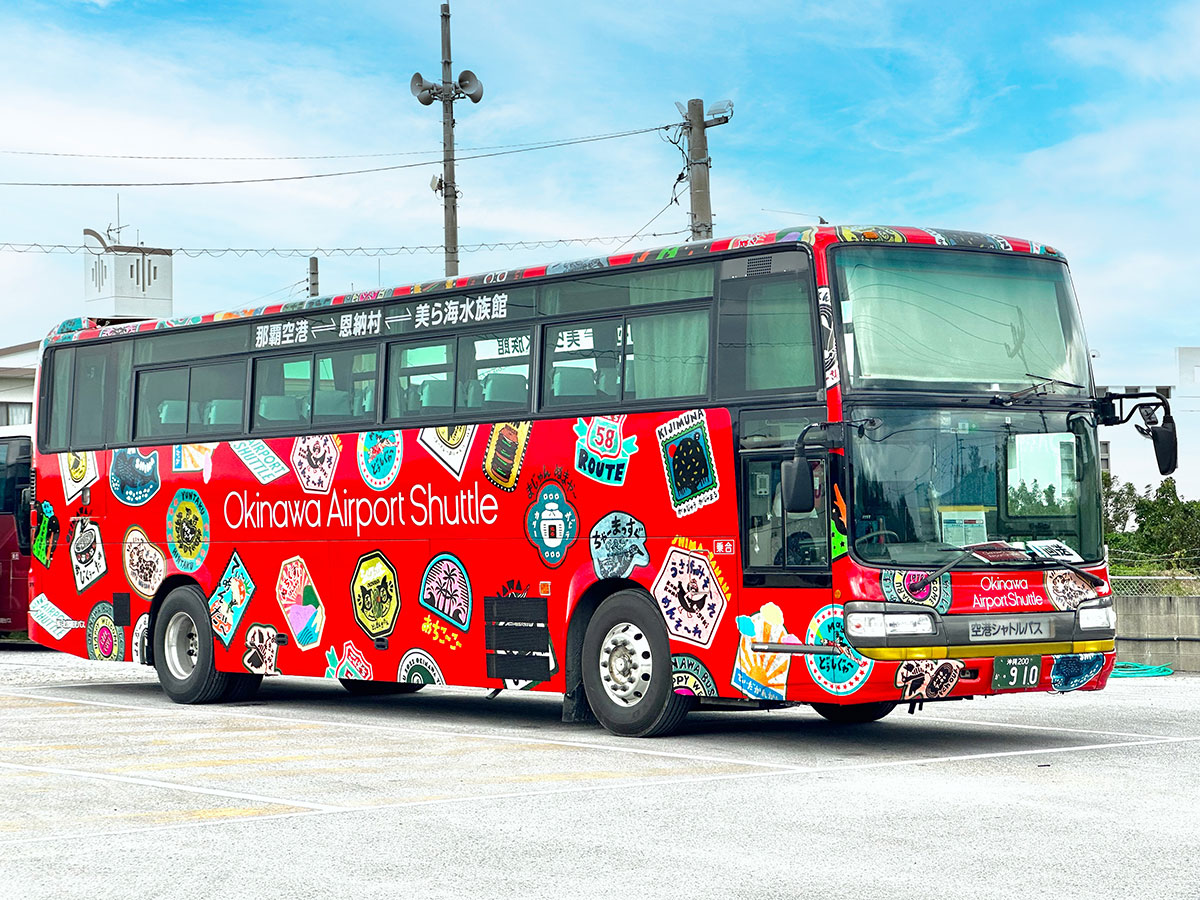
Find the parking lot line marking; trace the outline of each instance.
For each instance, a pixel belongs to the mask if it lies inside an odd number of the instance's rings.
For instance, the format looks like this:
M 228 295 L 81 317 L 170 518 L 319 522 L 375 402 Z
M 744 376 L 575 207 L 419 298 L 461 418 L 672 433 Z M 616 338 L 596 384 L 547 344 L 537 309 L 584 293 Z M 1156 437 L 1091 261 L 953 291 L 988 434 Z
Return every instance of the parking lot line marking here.
M 345 728 L 422 736 L 453 737 L 480 740 L 490 740 L 511 744 L 535 744 L 597 750 L 697 762 L 707 762 L 773 770 L 790 770 L 790 764 L 657 750 L 597 742 L 535 737 L 523 734 L 475 732 L 453 729 L 419 728 L 378 723 L 315 719 L 289 716 L 276 716 L 210 707 L 204 709 L 204 714 L 225 718 L 244 719 L 282 724 L 322 726 L 336 728 Z M 183 714 L 187 711 L 179 707 L 162 708 L 69 698 L 53 698 L 62 702 L 124 710 L 143 710 L 163 714 Z M 8 691 L 0 692 L 0 696 L 24 697 L 28 695 Z
M 1034 724 L 1001 722 L 933 716 L 923 714 L 922 719 L 931 721 L 1022 729 L 1096 735 L 1114 737 L 1126 737 L 1138 739 L 1166 739 L 1178 736 L 1166 735 L 1155 735 L 1139 733 L 1073 728 L 1061 726 L 1049 726 Z
M 273 805 L 307 809 L 322 812 L 344 811 L 347 807 L 224 790 L 117 774 L 49 766 L 36 766 L 5 762 L 0 762 L 0 767 L 12 771 L 56 775 L 91 780 L 108 781 L 225 798 L 246 800 Z

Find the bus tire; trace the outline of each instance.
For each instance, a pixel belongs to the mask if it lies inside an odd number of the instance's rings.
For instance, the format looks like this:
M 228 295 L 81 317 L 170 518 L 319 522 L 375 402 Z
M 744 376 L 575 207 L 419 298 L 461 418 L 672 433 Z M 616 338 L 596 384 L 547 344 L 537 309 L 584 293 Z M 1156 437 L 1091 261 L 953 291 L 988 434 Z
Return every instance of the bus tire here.
M 175 702 L 185 704 L 208 703 L 224 699 L 230 684 L 230 676 L 216 669 L 211 625 L 207 603 L 197 587 L 186 585 L 175 588 L 167 595 L 157 615 L 154 634 L 154 663 L 164 692 Z
M 836 704 L 814 703 L 810 705 L 819 715 L 836 724 L 864 724 L 882 719 L 894 710 L 898 703 L 891 701 L 874 702 L 853 704 Z
M 355 696 L 376 696 L 414 693 L 426 685 L 419 683 L 395 682 L 342 678 L 338 678 L 341 685 L 350 693 Z
M 610 596 L 600 604 L 587 626 L 582 647 L 582 678 L 588 702 L 600 723 L 612 733 L 624 736 L 647 737 L 665 736 L 677 730 L 690 708 L 690 698 L 675 693 L 669 643 L 663 622 L 651 600 L 638 590 L 622 590 Z
M 263 679 L 262 675 L 247 673 L 226 673 L 227 678 L 225 691 L 219 700 L 226 702 L 239 702 L 251 700 L 257 693 Z

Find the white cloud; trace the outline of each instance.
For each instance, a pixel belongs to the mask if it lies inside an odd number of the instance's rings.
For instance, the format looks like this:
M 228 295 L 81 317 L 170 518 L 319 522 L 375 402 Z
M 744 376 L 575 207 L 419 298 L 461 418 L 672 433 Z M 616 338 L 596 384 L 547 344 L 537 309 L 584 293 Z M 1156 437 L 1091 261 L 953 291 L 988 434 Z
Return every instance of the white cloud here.
M 1180 3 L 1165 13 L 1161 31 L 1145 39 L 1102 25 L 1094 31 L 1069 35 L 1056 40 L 1053 45 L 1081 65 L 1118 69 L 1140 80 L 1156 82 L 1180 82 L 1200 77 L 1200 55 L 1196 52 L 1200 44 L 1200 3 Z M 1146 8 L 1135 6 L 1129 10 L 1135 12 L 1140 24 L 1148 18 Z

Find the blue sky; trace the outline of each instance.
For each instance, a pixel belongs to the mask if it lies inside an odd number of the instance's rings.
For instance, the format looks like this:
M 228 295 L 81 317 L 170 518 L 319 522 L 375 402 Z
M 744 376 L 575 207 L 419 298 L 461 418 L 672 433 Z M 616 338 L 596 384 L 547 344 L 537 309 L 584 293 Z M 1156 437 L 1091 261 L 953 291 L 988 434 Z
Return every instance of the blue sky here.
M 1200 263 L 1191 238 L 1200 197 L 1200 3 L 1027 3 L 563 3 L 453 0 L 454 69 L 472 68 L 486 84 L 481 105 L 458 104 L 457 142 L 465 147 L 565 138 L 675 122 L 677 99 L 734 100 L 733 122 L 709 132 L 716 232 L 728 235 L 801 223 L 809 212 L 840 222 L 958 227 L 1033 237 L 1069 255 L 1101 383 L 1174 382 L 1174 346 L 1200 344 Z M 407 89 L 414 70 L 435 78 L 440 58 L 436 0 L 352 4 L 149 2 L 0 2 L 0 150 L 212 156 L 273 156 L 438 150 L 440 110 L 418 106 Z M 441 205 L 427 185 L 436 166 L 381 174 L 257 186 L 121 189 L 123 236 L 166 247 L 337 247 L 437 244 L 441 237 Z M 632 234 L 667 203 L 682 160 L 674 147 L 652 135 L 459 163 L 461 242 Z M 248 177 L 359 168 L 361 161 L 200 162 L 92 160 L 0 155 L 2 181 L 94 181 Z M 0 286 L 12 340 L 32 339 L 79 310 L 84 264 L 79 256 L 14 254 L 0 252 Z M 186 314 L 281 299 L 306 270 L 306 260 L 229 256 L 175 261 L 176 310 Z M 115 219 L 115 189 L 0 188 L 0 241 L 79 244 L 83 227 L 102 229 Z M 321 260 L 323 291 L 407 283 L 441 276 L 440 254 Z M 604 253 L 599 247 L 463 253 L 462 272 Z M 657 219 L 653 232 L 686 228 L 686 201 Z M 634 245 L 675 243 L 650 237 Z

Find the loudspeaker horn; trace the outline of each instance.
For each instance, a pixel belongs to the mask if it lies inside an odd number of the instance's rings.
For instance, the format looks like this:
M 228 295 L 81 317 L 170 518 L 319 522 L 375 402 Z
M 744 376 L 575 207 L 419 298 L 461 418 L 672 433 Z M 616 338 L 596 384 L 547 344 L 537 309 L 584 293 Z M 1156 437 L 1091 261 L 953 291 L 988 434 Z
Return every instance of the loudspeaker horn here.
M 418 72 L 412 76 L 410 83 L 410 90 L 413 95 L 423 105 L 432 105 L 434 98 L 434 91 L 437 86 L 425 80 L 421 74 Z
M 459 75 L 457 83 L 464 95 L 474 103 L 478 103 L 482 99 L 483 93 L 483 84 L 471 70 L 463 70 Z

